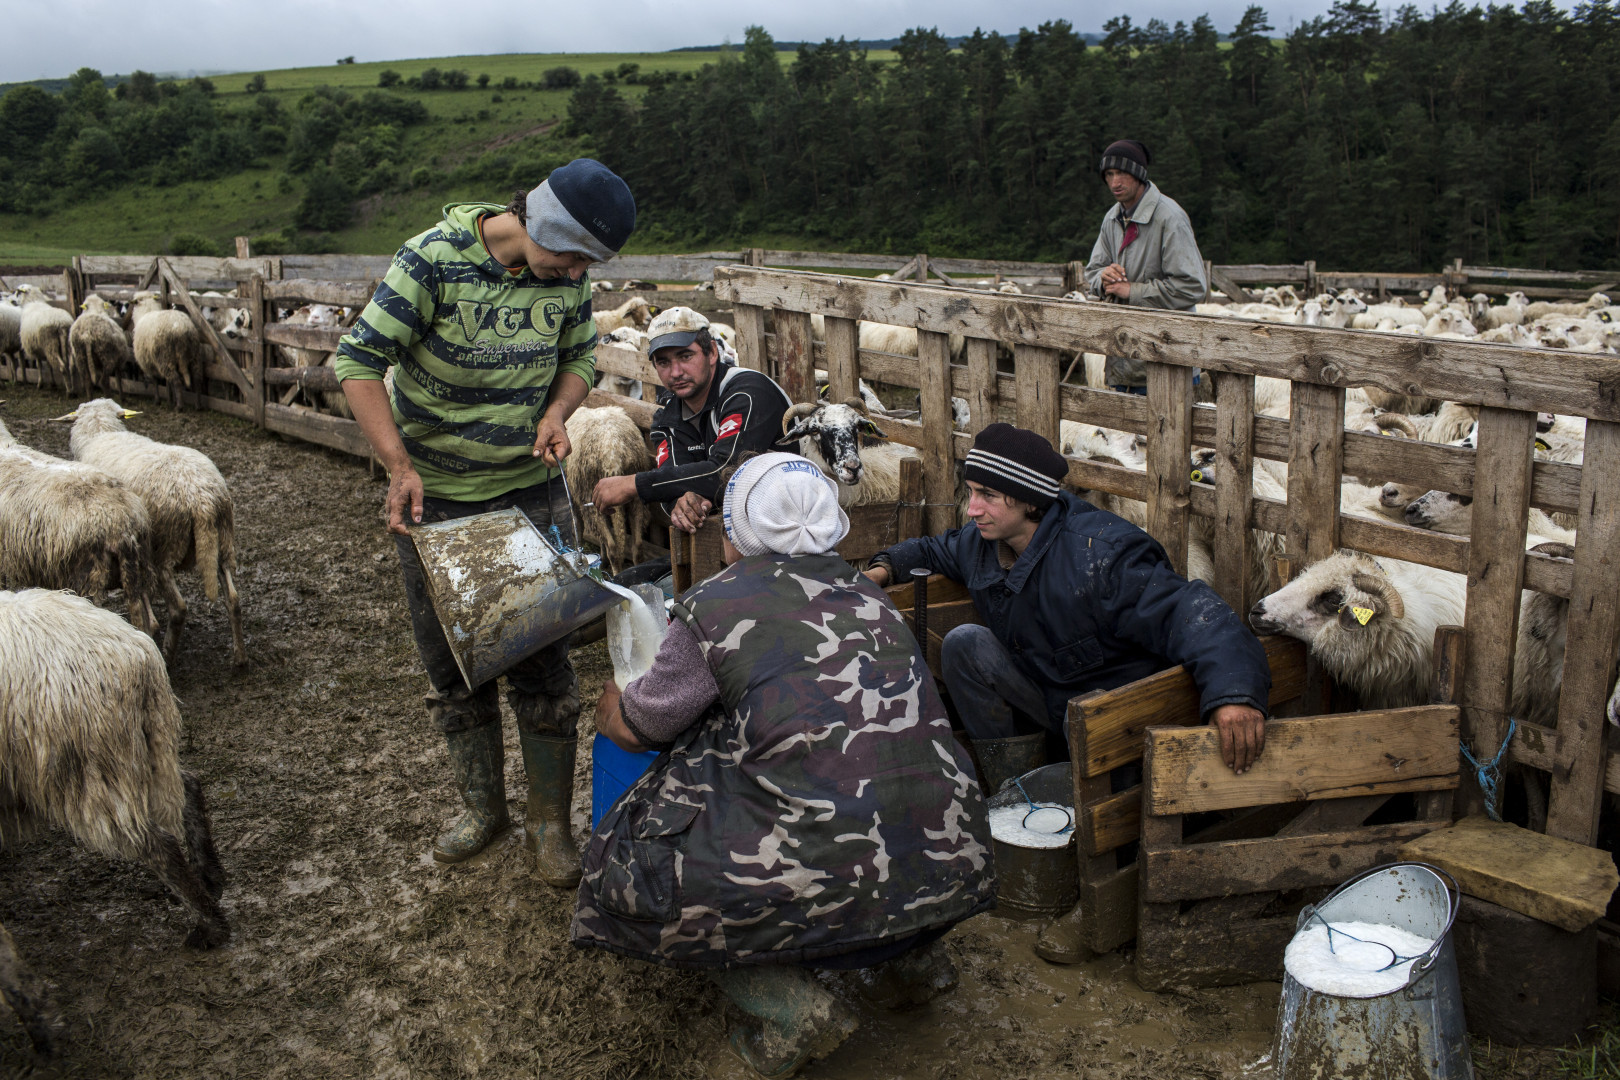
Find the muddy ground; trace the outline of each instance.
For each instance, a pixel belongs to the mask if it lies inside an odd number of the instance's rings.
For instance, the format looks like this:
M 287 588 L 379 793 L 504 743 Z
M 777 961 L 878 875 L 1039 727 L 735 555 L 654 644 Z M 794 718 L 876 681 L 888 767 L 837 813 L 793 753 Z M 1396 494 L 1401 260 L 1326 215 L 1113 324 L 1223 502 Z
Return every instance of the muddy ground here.
M 174 413 L 164 406 L 130 422 L 133 430 L 205 451 L 229 480 L 236 500 L 239 577 L 251 662 L 234 670 L 224 609 L 206 604 L 194 574 L 180 584 L 194 604 L 172 677 L 188 724 L 184 763 L 203 777 L 229 882 L 223 901 L 236 934 L 231 947 L 203 954 L 182 947 L 188 921 L 147 870 L 86 852 L 56 834 L 0 855 L 0 917 L 30 964 L 48 980 L 67 1022 L 61 1061 L 41 1071 L 14 1016 L 0 1008 L 0 1073 L 97 1077 L 742 1077 L 745 1072 L 725 1050 L 726 1005 L 705 979 L 571 946 L 566 936 L 573 899 L 534 880 L 515 831 L 473 864 L 441 869 L 427 854 L 434 834 L 456 810 L 442 738 L 428 727 L 420 701 L 425 681 L 412 642 L 393 546 L 380 523 L 385 485 L 355 459 L 275 436 L 215 413 Z M 1271 1036 L 1279 989 L 1276 983 L 1175 995 L 1145 994 L 1132 981 L 1128 952 L 1067 969 L 1042 963 L 1029 950 L 1037 927 L 985 914 L 959 926 L 947 940 L 964 974 L 961 988 L 920 1012 L 880 1015 L 861 1005 L 861 1032 L 805 1077 L 1007 1080 L 1023 1077 L 1258 1078 Z M 57 394 L 0 385 L 0 416 L 23 443 L 66 456 L 68 428 L 47 421 L 74 404 Z M 610 666 L 600 643 L 574 651 L 587 716 Z M 1494 1076 L 1549 1076 L 1554 1060 L 1546 1053 L 1486 1054 Z M 508 785 L 514 818 L 521 818 L 522 768 L 508 717 Z M 583 832 L 589 800 L 589 754 L 580 754 L 575 825 Z

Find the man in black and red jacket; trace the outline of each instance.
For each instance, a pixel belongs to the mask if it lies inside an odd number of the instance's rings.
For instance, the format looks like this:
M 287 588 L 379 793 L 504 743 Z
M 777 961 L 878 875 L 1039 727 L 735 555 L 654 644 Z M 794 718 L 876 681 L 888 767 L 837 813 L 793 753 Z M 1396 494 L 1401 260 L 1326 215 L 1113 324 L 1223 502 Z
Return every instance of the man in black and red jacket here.
M 656 458 L 655 469 L 628 476 L 605 477 L 591 495 L 598 510 L 607 511 L 635 499 L 663 504 L 675 526 L 694 533 L 717 502 L 721 471 L 747 453 L 783 450 L 796 453 L 796 444 L 782 444 L 782 417 L 792 403 L 784 391 L 767 376 L 724 360 L 705 317 L 690 308 L 676 307 L 661 312 L 648 328 L 650 357 L 664 388 L 652 425 L 651 439 Z

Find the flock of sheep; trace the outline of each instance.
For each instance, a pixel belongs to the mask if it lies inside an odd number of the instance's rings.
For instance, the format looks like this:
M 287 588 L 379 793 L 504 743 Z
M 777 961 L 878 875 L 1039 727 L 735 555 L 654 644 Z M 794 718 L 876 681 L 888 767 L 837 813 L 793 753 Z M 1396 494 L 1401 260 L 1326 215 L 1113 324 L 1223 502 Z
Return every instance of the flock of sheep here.
M 234 570 L 234 509 L 229 489 L 213 462 L 195 449 L 160 443 L 125 429 L 132 412 L 102 397 L 59 419 L 72 422 L 70 461 L 21 445 L 0 421 L 0 717 L 0 843 L 10 845 L 45 826 L 61 827 L 91 849 L 143 862 L 181 899 L 196 921 L 186 943 L 204 949 L 226 943 L 231 933 L 219 901 L 224 882 L 199 782 L 179 768 L 180 709 L 169 685 L 168 666 L 176 658 L 187 607 L 175 580 L 176 571 L 196 567 L 209 600 L 225 596 L 237 664 L 246 659 Z M 48 1055 L 58 1022 L 36 979 L 19 957 L 13 940 L 0 927 L 0 994 L 14 1007 L 38 1050 Z M 96 605 L 113 589 L 121 589 L 130 620 Z M 159 620 L 153 603 L 158 589 L 166 602 L 165 620 Z

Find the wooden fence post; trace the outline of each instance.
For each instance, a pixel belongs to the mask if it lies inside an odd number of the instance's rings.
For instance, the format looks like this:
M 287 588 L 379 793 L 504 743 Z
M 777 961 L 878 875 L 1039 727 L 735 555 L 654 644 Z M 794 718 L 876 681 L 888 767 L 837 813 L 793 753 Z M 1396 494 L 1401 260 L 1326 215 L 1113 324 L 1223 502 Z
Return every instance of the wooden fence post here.
M 1465 619 L 1467 662 L 1462 681 L 1463 724 L 1460 736 L 1481 762 L 1494 758 L 1506 735 L 1523 575 L 1536 414 L 1488 407 L 1480 409 L 1470 536 Z M 1483 807 L 1483 796 L 1472 774 L 1465 770 L 1460 792 L 1465 810 L 1475 813 Z
M 738 334 L 737 348 L 740 366 L 770 374 L 765 333 L 765 308 L 749 304 L 736 304 L 733 311 L 734 324 Z
M 1560 769 L 1554 772 L 1547 833 L 1590 846 L 1597 843 L 1598 816 L 1604 794 L 1608 733 L 1604 707 L 1615 677 L 1617 636 L 1620 632 L 1620 595 L 1613 577 L 1620 564 L 1620 492 L 1615 485 L 1620 473 L 1620 424 L 1590 421 L 1586 427 L 1574 572 L 1569 606 L 1568 643 L 1558 711 Z
M 1191 368 L 1148 361 L 1147 365 L 1148 437 L 1146 470 L 1149 480 L 1146 514 L 1147 531 L 1164 547 L 1177 573 L 1186 574 L 1190 518 L 1190 455 L 1193 393 Z
M 1064 264 L 1063 283 L 1062 287 L 1064 295 L 1074 292 L 1083 292 L 1087 289 L 1084 275 L 1085 263 L 1078 261 L 1071 261 Z
M 254 411 L 254 423 L 261 428 L 265 427 L 266 404 L 268 393 L 265 373 L 268 366 L 268 351 L 271 346 L 265 341 L 265 329 L 273 316 L 273 308 L 269 302 L 264 278 L 255 272 L 247 284 L 245 293 L 251 304 L 249 308 L 250 340 L 253 346 L 252 359 L 252 393 L 249 399 Z
M 1288 495 L 1287 549 L 1295 573 L 1311 564 L 1334 554 L 1339 546 L 1339 508 L 1343 458 L 1343 413 L 1345 392 L 1342 388 L 1294 381 L 1291 392 L 1291 420 Z
M 860 376 L 858 348 L 858 325 L 856 320 L 828 315 L 825 319 L 825 360 L 829 386 L 828 397 L 834 401 L 844 401 L 860 397 L 858 383 Z
M 928 256 L 924 253 L 920 253 L 915 257 L 916 263 L 915 277 L 918 282 L 926 282 L 928 274 Z
M 1244 619 L 1257 597 L 1252 595 L 1250 566 L 1253 556 L 1253 534 L 1250 527 L 1253 498 L 1253 467 L 1254 377 L 1222 371 L 1216 385 L 1217 475 L 1215 479 L 1216 509 L 1213 558 L 1215 591 Z
M 951 378 L 948 334 L 919 330 L 918 335 L 918 353 L 925 487 L 927 510 L 925 517 L 929 534 L 938 534 L 956 527 L 954 433 L 951 405 Z
M 970 337 L 965 340 L 965 354 L 968 372 L 968 400 L 970 412 L 969 432 L 976 434 L 989 424 L 995 421 L 999 387 L 998 373 L 996 364 L 997 342 L 987 339 Z
M 1314 298 L 1319 292 L 1317 281 L 1316 261 L 1308 259 L 1304 264 L 1306 278 L 1305 283 L 1305 299 Z
M 1061 400 L 1059 384 L 1061 355 L 1057 350 L 1033 345 L 1014 344 L 1014 360 L 1017 398 L 1016 407 L 1017 426 L 1029 429 L 1043 436 L 1057 449 L 1061 446 L 1060 428 Z
M 815 402 L 817 398 L 810 313 L 777 308 L 774 314 L 777 348 L 778 382 L 793 403 Z
M 250 238 L 245 236 L 236 236 L 234 240 L 236 256 L 239 259 L 246 259 L 251 258 L 251 249 Z

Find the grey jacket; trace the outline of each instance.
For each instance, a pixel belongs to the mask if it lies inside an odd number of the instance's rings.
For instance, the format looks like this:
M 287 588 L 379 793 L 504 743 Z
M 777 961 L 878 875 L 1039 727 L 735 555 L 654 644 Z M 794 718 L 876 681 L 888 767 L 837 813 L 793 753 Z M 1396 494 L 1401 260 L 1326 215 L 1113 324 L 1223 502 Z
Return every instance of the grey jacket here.
M 1138 235 L 1120 256 L 1125 230 L 1123 209 L 1117 205 L 1106 214 L 1085 272 L 1091 295 L 1105 296 L 1101 281 L 1102 270 L 1116 262 L 1124 266 L 1131 289 L 1129 305 L 1161 309 L 1188 310 L 1205 299 L 1208 289 L 1203 263 L 1188 216 L 1180 206 L 1150 183 L 1130 218 L 1138 227 Z M 1145 385 L 1145 365 L 1140 359 L 1108 356 L 1105 376 L 1108 385 Z

